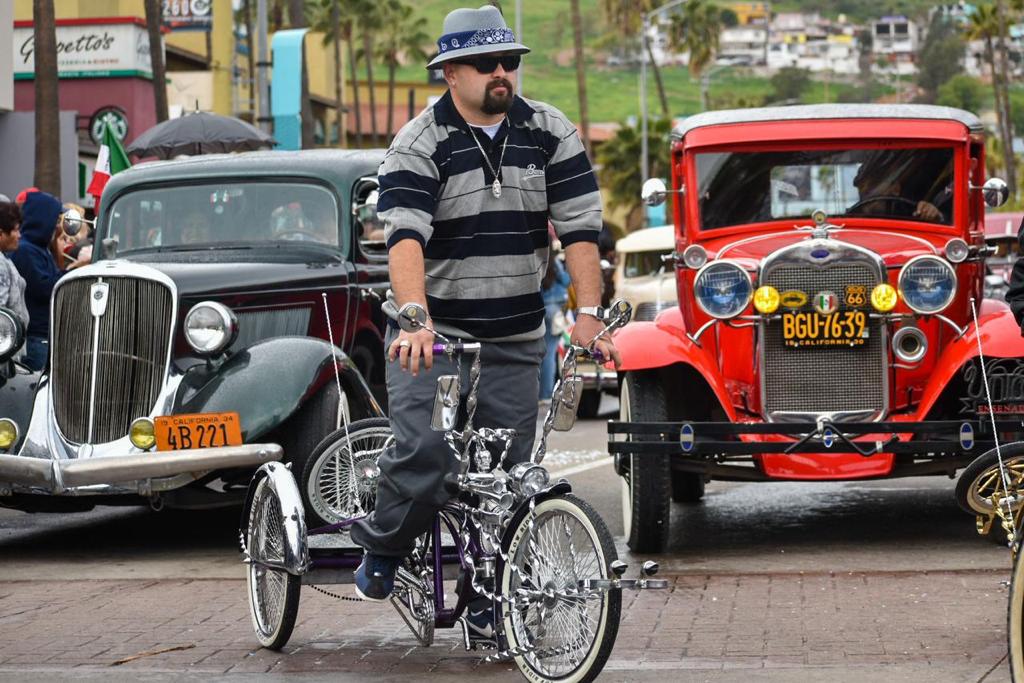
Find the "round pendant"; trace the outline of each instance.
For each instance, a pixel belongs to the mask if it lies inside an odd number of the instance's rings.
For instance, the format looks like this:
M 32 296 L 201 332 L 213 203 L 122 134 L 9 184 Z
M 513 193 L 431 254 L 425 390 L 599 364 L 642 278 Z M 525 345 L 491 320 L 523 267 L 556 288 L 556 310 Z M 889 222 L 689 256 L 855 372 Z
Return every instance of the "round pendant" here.
M 501 184 L 499 180 L 495 179 L 492 184 L 492 193 L 495 198 L 500 198 L 501 194 Z

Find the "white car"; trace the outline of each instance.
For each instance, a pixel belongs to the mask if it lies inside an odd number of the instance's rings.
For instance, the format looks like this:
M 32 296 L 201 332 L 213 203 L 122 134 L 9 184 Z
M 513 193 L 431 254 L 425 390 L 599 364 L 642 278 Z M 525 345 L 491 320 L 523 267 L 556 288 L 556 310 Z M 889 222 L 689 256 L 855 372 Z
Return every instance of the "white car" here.
M 633 320 L 653 320 L 660 311 L 675 306 L 678 300 L 674 270 L 663 258 L 671 254 L 675 247 L 674 226 L 661 226 L 638 230 L 616 241 L 617 263 L 614 278 L 615 296 L 626 300 L 633 308 Z

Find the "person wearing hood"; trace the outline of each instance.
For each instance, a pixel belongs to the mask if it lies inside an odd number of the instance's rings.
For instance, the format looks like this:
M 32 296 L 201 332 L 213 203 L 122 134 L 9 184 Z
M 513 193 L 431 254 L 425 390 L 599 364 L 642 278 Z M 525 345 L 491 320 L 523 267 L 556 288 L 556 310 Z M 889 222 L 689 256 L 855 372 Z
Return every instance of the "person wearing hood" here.
M 50 250 L 50 244 L 63 208 L 62 203 L 56 197 L 44 192 L 29 193 L 22 208 L 21 239 L 11 258 L 18 271 L 26 282 L 25 301 L 29 314 L 24 364 L 34 370 L 41 370 L 47 362 L 50 304 L 50 296 L 54 286 L 64 272 L 55 261 Z

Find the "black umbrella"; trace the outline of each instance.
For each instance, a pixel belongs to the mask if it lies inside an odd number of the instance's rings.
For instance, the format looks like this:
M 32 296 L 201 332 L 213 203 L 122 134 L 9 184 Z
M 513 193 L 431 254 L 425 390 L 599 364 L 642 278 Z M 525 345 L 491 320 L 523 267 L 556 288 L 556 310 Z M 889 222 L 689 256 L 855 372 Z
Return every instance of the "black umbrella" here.
M 203 112 L 196 112 L 160 123 L 141 134 L 127 147 L 127 152 L 140 157 L 153 157 L 168 159 L 182 154 L 193 155 L 255 150 L 276 144 L 271 136 L 248 123 L 236 118 Z

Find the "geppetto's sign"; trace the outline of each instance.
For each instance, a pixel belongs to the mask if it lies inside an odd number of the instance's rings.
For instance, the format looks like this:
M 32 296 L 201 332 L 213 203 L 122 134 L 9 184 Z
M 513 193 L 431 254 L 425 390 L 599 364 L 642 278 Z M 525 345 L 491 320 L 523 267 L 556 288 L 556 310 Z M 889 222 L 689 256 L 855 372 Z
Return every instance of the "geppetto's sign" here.
M 58 75 L 63 78 L 121 77 L 132 76 L 151 78 L 151 64 L 148 34 L 143 20 L 132 17 L 58 20 L 56 29 Z M 13 45 L 13 64 L 14 78 L 18 80 L 35 78 L 35 45 L 32 21 L 15 21 Z

